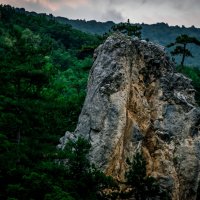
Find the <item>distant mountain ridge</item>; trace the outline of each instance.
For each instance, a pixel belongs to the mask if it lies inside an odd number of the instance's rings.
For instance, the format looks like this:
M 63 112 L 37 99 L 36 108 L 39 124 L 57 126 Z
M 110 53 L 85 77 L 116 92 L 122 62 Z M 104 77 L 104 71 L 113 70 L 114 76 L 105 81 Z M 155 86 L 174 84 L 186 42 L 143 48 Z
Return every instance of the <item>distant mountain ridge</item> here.
M 182 34 L 186 34 L 197 38 L 200 40 L 200 28 L 195 28 L 197 27 L 192 26 L 188 28 L 184 26 L 180 27 L 181 26 L 169 26 L 169 25 L 165 23 L 149 24 L 145 24 L 144 23 L 140 24 L 142 27 L 142 37 L 143 39 L 147 39 L 156 43 L 158 43 L 164 46 L 174 41 L 177 36 Z M 71 25 L 74 28 L 82 31 L 85 32 L 93 34 L 101 35 L 110 30 L 110 29 L 115 23 L 111 21 L 103 22 L 98 22 L 94 20 L 89 21 L 77 19 L 77 20 L 65 18 L 66 17 L 55 17 L 51 14 L 48 15 L 44 13 L 37 14 L 36 12 L 29 12 L 24 10 L 26 9 L 22 8 L 16 8 L 17 11 L 22 12 L 26 12 L 27 14 L 38 15 L 46 16 L 48 18 L 53 18 L 59 22 L 65 24 Z M 190 45 L 189 47 L 194 57 L 192 58 L 187 58 L 186 60 L 186 64 L 192 66 L 200 67 L 200 48 L 194 45 Z M 177 63 L 179 63 L 180 59 L 181 58 L 177 57 L 176 58 Z
M 164 23 L 158 23 L 156 24 L 140 24 L 142 27 L 142 37 L 143 39 L 147 39 L 154 42 L 162 45 L 165 46 L 174 41 L 176 37 L 182 34 L 186 34 L 197 38 L 200 40 L 200 28 L 197 28 L 193 26 L 188 28 L 184 26 L 180 27 L 181 26 L 169 26 L 168 24 Z M 85 20 L 72 20 L 62 17 L 56 17 L 55 19 L 62 23 L 70 24 L 73 28 L 75 28 L 84 32 L 95 34 L 99 34 L 101 35 L 110 30 L 110 29 L 115 23 L 111 21 L 105 22 L 98 22 L 94 20 L 87 21 Z M 192 58 L 188 58 L 186 59 L 186 63 L 187 65 L 200 67 L 200 48 L 196 46 L 192 45 L 189 46 L 194 57 Z M 177 57 L 176 58 L 177 63 L 179 63 L 181 58 Z
M 70 19 L 62 17 L 56 17 L 56 21 L 57 20 L 62 23 L 70 24 L 71 26 L 84 32 L 95 34 L 99 34 L 101 35 L 110 30 L 110 29 L 115 23 L 111 21 L 103 22 L 98 22 L 95 20 L 91 20 L 89 21 L 77 19 L 77 20 Z

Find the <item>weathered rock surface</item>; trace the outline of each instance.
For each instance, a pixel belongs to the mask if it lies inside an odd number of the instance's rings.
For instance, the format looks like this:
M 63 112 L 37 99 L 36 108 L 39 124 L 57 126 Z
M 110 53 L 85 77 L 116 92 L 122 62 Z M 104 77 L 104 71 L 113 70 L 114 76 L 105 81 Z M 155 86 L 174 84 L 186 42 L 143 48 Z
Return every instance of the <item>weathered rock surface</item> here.
M 95 53 L 95 61 L 91 70 L 87 90 L 87 95 L 79 120 L 77 127 L 74 134 L 67 132 L 61 140 L 61 147 L 63 147 L 68 139 L 82 136 L 90 140 L 92 145 L 91 155 L 91 161 L 104 170 L 107 174 L 112 176 L 119 180 L 124 180 L 124 174 L 127 169 L 126 158 L 131 159 L 136 151 L 141 151 L 147 162 L 147 174 L 156 177 L 165 188 L 170 192 L 174 200 L 191 200 L 196 199 L 196 192 L 199 180 L 200 162 L 200 110 L 195 103 L 194 96 L 195 91 L 191 85 L 191 80 L 180 74 L 173 72 L 173 65 L 169 60 L 162 47 L 149 42 L 139 40 L 116 34 L 108 38 L 105 43 L 98 48 Z

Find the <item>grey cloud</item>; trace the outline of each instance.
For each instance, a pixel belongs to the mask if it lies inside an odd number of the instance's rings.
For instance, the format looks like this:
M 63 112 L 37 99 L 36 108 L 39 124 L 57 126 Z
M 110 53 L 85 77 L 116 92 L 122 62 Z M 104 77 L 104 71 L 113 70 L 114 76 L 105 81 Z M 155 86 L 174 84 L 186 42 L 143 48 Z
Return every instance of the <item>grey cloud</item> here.
M 118 22 L 124 21 L 124 19 L 121 13 L 113 9 L 109 9 L 111 10 L 107 10 L 106 13 L 105 12 L 102 16 L 102 20 L 104 21 L 108 21 L 112 19 L 113 21 Z
M 159 5 L 162 4 L 169 5 L 173 7 L 178 8 L 180 9 L 185 8 L 189 9 L 198 7 L 199 9 L 200 5 L 200 1 L 198 0 L 163 0 L 165 1 L 161 0 L 140 0 L 142 4 L 155 4 Z
M 169 6 L 181 9 L 184 8 L 184 9 L 186 8 L 190 10 L 190 9 L 195 8 L 200 8 L 200 0 L 108 0 L 109 3 L 114 6 L 114 5 L 121 4 L 135 5 L 140 4 L 158 5 L 169 5 Z
M 85 20 L 95 19 L 99 21 L 104 20 L 102 21 L 112 20 L 118 22 L 128 18 L 136 23 L 142 23 L 140 22 L 149 23 L 164 22 L 173 25 L 182 25 L 189 26 L 194 25 L 200 28 L 200 11 L 200 0 L 100 0 L 36 0 L 0 0 L 0 4 L 10 4 L 14 6 L 20 7 L 24 7 L 30 11 L 53 13 L 53 14 L 75 19 L 87 19 Z M 52 9 L 55 7 L 57 9 Z
M 30 1 L 22 0 L 18 1 L 12 0 L 0 0 L 0 4 L 9 4 L 16 7 L 22 7 L 28 10 L 29 11 L 33 11 L 40 12 L 42 13 L 47 12 L 47 13 L 51 11 L 48 8 L 41 6 L 42 5 L 37 2 L 39 1 Z

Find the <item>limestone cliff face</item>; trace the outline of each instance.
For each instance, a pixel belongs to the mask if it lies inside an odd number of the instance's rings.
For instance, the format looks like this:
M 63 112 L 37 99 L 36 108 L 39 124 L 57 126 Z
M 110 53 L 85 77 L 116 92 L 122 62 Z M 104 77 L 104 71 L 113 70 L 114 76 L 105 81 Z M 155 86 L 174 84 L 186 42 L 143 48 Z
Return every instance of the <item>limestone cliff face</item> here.
M 195 91 L 191 85 L 191 80 L 182 75 L 173 71 L 173 65 L 169 60 L 162 47 L 149 42 L 139 40 L 116 34 L 108 38 L 95 52 L 95 61 L 90 72 L 87 91 L 87 95 L 79 120 L 77 127 L 74 134 L 67 132 L 61 140 L 61 147 L 63 147 L 68 139 L 82 136 L 90 140 L 92 145 L 91 155 L 91 161 L 104 170 L 107 174 L 112 176 L 119 180 L 124 180 L 124 174 L 127 169 L 126 158 L 131 159 L 136 151 L 141 151 L 147 162 L 147 174 L 158 178 L 162 186 L 167 188 L 171 193 L 174 200 L 191 200 L 196 199 L 196 191 L 198 186 L 200 165 L 200 109 L 195 105 L 194 95 Z

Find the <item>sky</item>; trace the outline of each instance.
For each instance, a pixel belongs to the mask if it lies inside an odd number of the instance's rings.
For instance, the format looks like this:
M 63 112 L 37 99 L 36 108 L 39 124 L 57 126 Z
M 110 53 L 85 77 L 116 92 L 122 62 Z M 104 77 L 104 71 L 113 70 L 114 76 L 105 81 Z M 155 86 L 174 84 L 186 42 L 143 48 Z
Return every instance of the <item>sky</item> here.
M 11 5 L 15 7 L 24 7 L 26 10 L 31 11 L 50 14 L 51 13 L 56 16 L 61 16 L 66 17 L 70 19 L 79 19 L 103 21 L 125 22 L 129 18 L 131 23 L 144 23 L 151 24 L 161 22 L 167 23 L 170 25 L 176 25 L 189 27 L 193 25 L 200 28 L 200 0 L 0 0 L 0 4 L 7 4 Z

